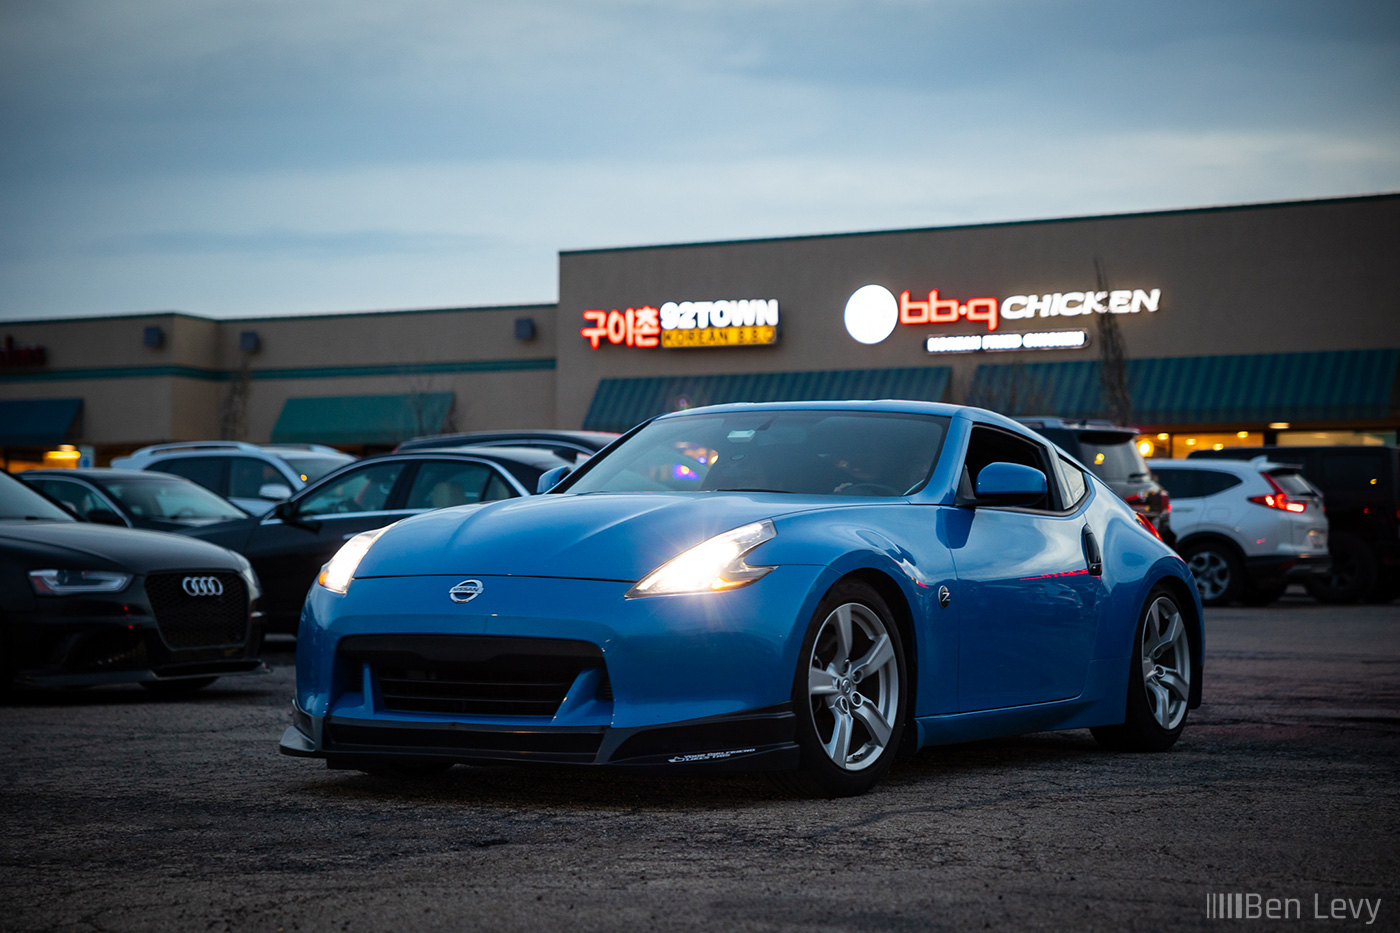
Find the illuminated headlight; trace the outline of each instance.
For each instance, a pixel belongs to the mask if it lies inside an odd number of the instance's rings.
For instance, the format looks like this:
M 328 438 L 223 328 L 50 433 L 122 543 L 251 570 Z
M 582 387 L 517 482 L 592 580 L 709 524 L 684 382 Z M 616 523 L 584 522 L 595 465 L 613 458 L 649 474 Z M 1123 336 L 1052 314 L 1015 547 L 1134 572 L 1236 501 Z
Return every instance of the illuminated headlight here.
M 27 574 L 35 594 L 62 596 L 80 594 L 115 593 L 124 590 L 132 580 L 132 574 L 90 570 L 65 570 L 47 569 L 31 571 Z
M 348 540 L 323 567 L 318 577 L 318 583 L 327 589 L 339 594 L 345 594 L 357 568 L 363 558 L 377 539 L 393 525 L 389 525 L 379 529 L 358 534 Z
M 776 531 L 771 521 L 765 520 L 736 528 L 711 538 L 689 549 L 656 568 L 628 591 L 627 598 L 712 592 L 737 588 L 754 582 L 774 570 L 774 566 L 751 566 L 744 561 L 744 556 L 759 545 L 775 537 Z

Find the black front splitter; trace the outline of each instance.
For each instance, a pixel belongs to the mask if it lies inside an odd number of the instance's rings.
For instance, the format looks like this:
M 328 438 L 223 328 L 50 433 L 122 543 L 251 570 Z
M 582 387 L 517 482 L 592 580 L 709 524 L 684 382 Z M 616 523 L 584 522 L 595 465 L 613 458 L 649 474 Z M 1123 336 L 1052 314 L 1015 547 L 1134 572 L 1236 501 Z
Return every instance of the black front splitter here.
M 324 758 L 330 768 L 358 769 L 387 762 L 457 762 L 471 764 L 538 764 L 704 773 L 736 771 L 791 770 L 799 765 L 799 750 L 795 740 L 795 720 L 790 703 L 772 707 L 654 727 L 619 729 L 604 726 L 588 727 L 511 726 L 450 721 L 393 722 L 384 720 L 356 720 L 333 716 L 319 720 L 294 707 L 292 726 L 287 729 L 278 748 L 289 756 Z

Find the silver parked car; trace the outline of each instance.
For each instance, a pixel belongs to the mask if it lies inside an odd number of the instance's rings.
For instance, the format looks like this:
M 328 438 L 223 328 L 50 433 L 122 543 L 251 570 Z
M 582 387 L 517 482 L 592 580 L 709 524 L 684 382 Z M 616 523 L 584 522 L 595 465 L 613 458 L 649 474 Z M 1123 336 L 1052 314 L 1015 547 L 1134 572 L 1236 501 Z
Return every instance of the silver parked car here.
M 331 447 L 309 444 L 256 445 L 238 441 L 204 441 L 161 444 L 141 448 L 128 457 L 116 458 L 111 462 L 114 468 L 160 471 L 184 477 L 222 496 L 253 515 L 263 514 L 308 484 L 356 459 Z

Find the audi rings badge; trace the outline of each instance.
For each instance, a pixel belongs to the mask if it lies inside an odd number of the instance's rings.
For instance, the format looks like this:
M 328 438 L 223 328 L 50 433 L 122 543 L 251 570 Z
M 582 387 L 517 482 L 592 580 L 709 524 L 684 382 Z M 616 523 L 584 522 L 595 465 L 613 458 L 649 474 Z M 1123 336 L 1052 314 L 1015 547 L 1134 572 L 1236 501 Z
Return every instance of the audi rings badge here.
M 224 587 L 222 583 L 216 576 L 185 576 L 181 585 L 184 592 L 191 597 L 218 597 L 223 595 Z

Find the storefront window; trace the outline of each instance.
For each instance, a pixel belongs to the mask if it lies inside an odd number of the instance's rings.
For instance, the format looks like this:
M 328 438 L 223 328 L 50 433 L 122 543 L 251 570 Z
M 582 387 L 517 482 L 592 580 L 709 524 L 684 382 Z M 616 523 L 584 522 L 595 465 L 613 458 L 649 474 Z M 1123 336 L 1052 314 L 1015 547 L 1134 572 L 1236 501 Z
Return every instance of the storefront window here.
M 1374 432 L 1350 431 L 1312 431 L 1291 430 L 1278 431 L 1278 446 L 1372 446 L 1393 445 L 1397 444 L 1397 433 L 1380 431 Z

